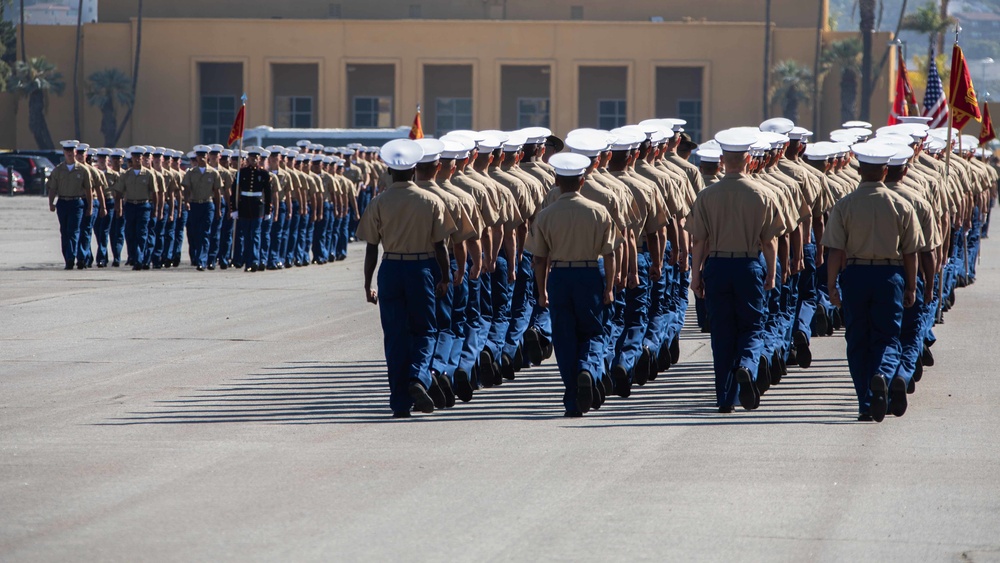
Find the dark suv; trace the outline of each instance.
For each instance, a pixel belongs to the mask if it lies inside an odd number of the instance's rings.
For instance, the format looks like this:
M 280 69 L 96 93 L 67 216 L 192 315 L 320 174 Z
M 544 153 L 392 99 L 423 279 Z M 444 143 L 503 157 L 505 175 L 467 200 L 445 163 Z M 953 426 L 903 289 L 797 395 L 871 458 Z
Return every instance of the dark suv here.
M 0 157 L 0 165 L 17 170 L 24 179 L 26 193 L 39 194 L 45 194 L 45 184 L 48 177 L 56 166 L 45 156 L 10 153 L 2 153 Z

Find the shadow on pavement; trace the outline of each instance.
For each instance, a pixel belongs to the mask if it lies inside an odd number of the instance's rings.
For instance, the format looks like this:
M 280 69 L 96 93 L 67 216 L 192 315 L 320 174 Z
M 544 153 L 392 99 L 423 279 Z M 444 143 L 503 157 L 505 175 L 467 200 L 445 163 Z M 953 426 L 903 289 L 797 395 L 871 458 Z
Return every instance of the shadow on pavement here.
M 384 362 L 380 360 L 344 362 L 292 362 L 263 369 L 212 388 L 203 389 L 169 400 L 159 401 L 147 409 L 100 423 L 104 425 L 237 423 L 320 424 L 394 422 L 389 418 L 388 393 Z M 581 419 L 565 420 L 569 426 L 585 428 L 723 425 L 824 424 L 854 423 L 857 407 L 845 360 L 817 359 L 809 370 L 792 369 L 782 382 L 763 397 L 760 410 L 723 415 L 716 413 L 713 369 L 709 362 L 682 362 L 642 387 L 634 387 L 630 398 L 611 397 L 602 407 Z M 552 359 L 544 365 L 519 372 L 515 381 L 506 382 L 501 386 L 476 392 L 472 402 L 429 415 L 415 414 L 411 421 L 424 420 L 438 423 L 506 419 L 531 420 L 561 419 L 563 387 Z

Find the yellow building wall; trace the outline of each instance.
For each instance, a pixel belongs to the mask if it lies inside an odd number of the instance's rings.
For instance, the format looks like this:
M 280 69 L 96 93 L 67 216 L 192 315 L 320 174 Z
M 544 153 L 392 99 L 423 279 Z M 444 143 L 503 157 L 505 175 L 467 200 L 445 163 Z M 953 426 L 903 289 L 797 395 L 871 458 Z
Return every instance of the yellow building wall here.
M 247 126 L 273 124 L 270 68 L 272 63 L 316 63 L 319 69 L 317 116 L 318 127 L 347 127 L 346 65 L 389 62 L 396 65 L 394 124 L 409 125 L 418 102 L 425 105 L 422 64 L 470 64 L 473 68 L 473 128 L 496 128 L 500 121 L 500 71 L 504 64 L 550 65 L 551 126 L 559 134 L 578 126 L 578 66 L 609 64 L 629 67 L 628 118 L 634 122 L 655 115 L 655 70 L 658 65 L 703 68 L 703 131 L 709 133 L 731 126 L 759 123 L 762 119 L 764 27 L 760 24 L 615 22 L 451 21 L 337 21 L 145 19 L 137 102 L 132 122 L 118 145 L 137 143 L 186 148 L 198 142 L 198 62 L 229 62 L 243 64 L 244 85 L 248 97 Z M 84 26 L 83 75 L 113 65 L 131 75 L 135 21 L 128 23 L 99 23 Z M 792 57 L 812 67 L 816 30 L 776 28 L 773 32 L 773 62 Z M 28 37 L 45 37 L 44 49 L 35 47 L 57 63 L 66 76 L 71 76 L 75 28 L 29 26 Z M 51 99 L 48 118 L 55 140 L 72 136 L 72 98 L 68 93 Z M 100 145 L 100 112 L 84 104 L 83 140 Z M 888 108 L 888 79 L 882 77 L 873 99 L 873 121 L 884 123 Z M 828 78 L 823 101 L 824 131 L 836 120 L 838 103 L 831 98 Z M 24 149 L 35 145 L 27 128 L 26 110 L 19 111 L 17 143 Z M 811 127 L 811 111 L 805 108 L 799 120 Z M 887 42 L 879 35 L 876 46 Z

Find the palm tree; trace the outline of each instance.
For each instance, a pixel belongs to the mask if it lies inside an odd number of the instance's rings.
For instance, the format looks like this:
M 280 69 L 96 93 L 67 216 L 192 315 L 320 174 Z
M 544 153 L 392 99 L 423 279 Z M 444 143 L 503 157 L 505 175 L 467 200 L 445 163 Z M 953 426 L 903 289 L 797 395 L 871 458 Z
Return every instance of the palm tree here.
M 116 132 L 112 145 L 116 145 L 118 140 L 123 133 L 131 117 L 133 111 L 136 94 L 140 64 L 140 59 L 142 39 L 143 9 L 143 0 L 138 0 L 137 9 L 137 13 L 136 46 L 134 56 L 134 62 L 131 86 L 131 95 L 132 103 L 129 104 L 126 114 Z
M 80 110 L 79 81 L 80 53 L 82 41 L 82 20 L 84 8 L 84 0 L 79 0 L 78 5 L 78 17 L 76 27 L 76 37 L 74 61 L 72 90 L 73 94 L 73 112 L 74 130 L 75 138 L 81 137 L 80 128 Z
M 117 106 L 132 107 L 133 100 L 130 80 L 121 70 L 114 68 L 108 68 L 91 74 L 88 78 L 86 98 L 89 105 L 99 108 L 102 114 L 101 129 L 107 147 L 117 145 L 116 133 L 118 128 L 117 113 Z
M 928 35 L 928 57 L 934 51 L 935 43 L 938 42 L 938 37 L 942 37 L 947 30 L 955 24 L 954 18 L 948 17 L 946 18 L 942 17 L 938 9 L 933 2 L 928 2 L 927 4 L 917 9 L 915 13 L 907 14 L 904 18 L 901 28 L 905 30 L 909 30 Z
M 778 62 L 772 69 L 773 81 L 769 95 L 770 103 L 780 103 L 783 117 L 798 123 L 799 104 L 810 102 L 812 95 L 811 91 L 813 74 L 807 67 L 794 60 L 789 59 Z
M 859 76 L 861 69 L 861 63 L 862 41 L 857 38 L 847 38 L 832 43 L 823 53 L 822 62 L 823 74 L 826 75 L 835 65 L 841 69 L 840 89 L 841 111 L 841 120 L 844 122 L 856 119 L 858 86 Z
M 18 61 L 15 65 L 14 72 L 8 81 L 8 90 L 28 99 L 29 109 L 29 126 L 39 149 L 51 149 L 55 147 L 44 115 L 49 94 L 61 95 L 66 85 L 61 73 L 57 71 L 54 64 L 46 60 L 44 56 L 30 58 L 29 62 Z
M 877 0 L 858 0 L 859 20 L 862 42 L 861 97 L 861 119 L 866 121 L 870 120 L 870 105 L 873 87 L 872 73 L 873 67 L 873 43 L 876 21 Z

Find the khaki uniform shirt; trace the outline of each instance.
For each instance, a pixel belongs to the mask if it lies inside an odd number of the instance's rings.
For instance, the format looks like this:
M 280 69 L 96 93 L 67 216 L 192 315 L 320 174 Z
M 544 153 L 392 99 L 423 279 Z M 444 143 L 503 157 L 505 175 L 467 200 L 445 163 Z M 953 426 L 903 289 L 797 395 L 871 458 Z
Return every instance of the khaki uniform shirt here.
M 505 222 L 490 190 L 467 174 L 456 172 L 449 181 L 450 185 L 462 190 L 473 198 L 476 204 L 485 227 L 492 227 L 500 223 Z
M 437 183 L 439 187 L 458 199 L 461 203 L 471 223 L 475 234 L 470 239 L 479 239 L 485 226 L 482 216 L 476 201 L 473 196 L 459 188 L 448 179 Z
M 943 238 L 939 228 L 937 219 L 929 202 L 917 191 L 909 188 L 901 183 L 890 182 L 885 185 L 894 193 L 902 197 L 913 206 L 917 217 L 924 244 L 919 248 L 917 252 L 929 252 L 941 246 Z
M 204 168 L 204 173 L 199 167 L 194 167 L 187 170 L 182 180 L 181 185 L 186 191 L 186 200 L 190 203 L 202 203 L 212 200 L 216 191 L 222 192 L 223 188 L 222 177 L 218 170 L 208 167 Z
M 617 248 L 624 240 L 623 235 L 627 226 L 626 220 L 615 195 L 593 179 L 591 174 L 586 178 L 582 187 L 578 192 L 581 196 L 602 206 L 609 214 L 615 229 L 614 247 Z M 549 192 L 546 199 L 547 206 L 552 205 L 563 193 L 558 187 Z
M 107 200 L 115 197 L 115 195 L 111 188 L 117 181 L 121 173 L 109 169 L 102 171 L 105 179 L 104 190 L 105 199 Z
M 785 232 L 787 228 L 782 219 L 772 195 L 759 183 L 754 181 L 744 174 L 726 174 L 723 179 L 699 192 L 684 229 L 695 239 L 708 241 L 708 251 L 754 253 L 760 250 L 761 241 L 771 239 Z
M 644 235 L 656 233 L 666 222 L 666 217 L 661 209 L 657 207 L 654 188 L 624 171 L 610 173 L 625 185 L 630 191 L 635 202 L 638 215 L 637 220 L 632 228 L 638 244 L 642 242 Z
M 553 261 L 595 261 L 599 257 L 611 254 L 614 248 L 614 240 L 617 236 L 610 216 L 604 207 L 589 200 L 575 191 L 561 195 L 553 202 L 539 213 L 532 225 L 524 247 L 536 257 L 546 257 Z
M 416 181 L 415 183 L 418 188 L 426 191 L 440 198 L 445 204 L 446 215 L 450 216 L 451 222 L 456 228 L 451 235 L 449 244 L 452 246 L 460 244 L 469 239 L 478 238 L 481 232 L 475 229 L 462 203 L 458 198 L 442 188 L 434 181 Z
M 674 186 L 671 176 L 644 160 L 639 160 L 636 164 L 634 170 L 640 176 L 654 183 L 657 187 L 666 205 L 668 215 L 672 217 L 675 216 L 685 216 L 689 213 L 690 208 L 686 200 Z
M 381 244 L 384 252 L 407 254 L 434 253 L 434 244 L 445 241 L 456 229 L 445 209 L 445 204 L 440 198 L 410 182 L 398 182 L 392 184 L 369 204 L 361 218 L 357 230 L 358 238 L 370 244 Z
M 916 213 L 912 205 L 903 198 L 895 194 L 880 182 L 864 182 L 856 190 L 839 201 L 831 210 L 822 242 L 825 247 L 843 250 L 849 259 L 886 260 L 901 260 L 903 255 L 915 253 L 925 245 Z
M 157 192 L 156 181 L 155 177 L 151 170 L 145 168 L 138 171 L 131 169 L 122 172 L 116 184 L 112 189 L 123 196 L 127 202 L 135 202 L 150 201 L 154 200 Z
M 78 164 L 74 164 L 71 171 L 64 161 L 56 166 L 49 178 L 47 182 L 47 189 L 51 190 L 54 188 L 58 197 L 63 198 L 87 198 L 94 186 L 92 178 L 88 171 L 83 168 Z
M 525 222 L 534 215 L 536 210 L 536 206 L 534 196 L 530 188 L 526 185 L 521 180 L 498 167 L 489 169 L 489 177 L 512 195 L 520 215 Z
M 513 194 L 506 188 L 498 183 L 489 176 L 470 167 L 466 169 L 466 174 L 471 179 L 478 182 L 487 188 L 496 199 L 498 209 L 503 217 L 503 222 L 506 227 L 511 228 L 517 227 L 525 222 L 527 218 L 522 216 L 520 210 L 515 202 Z

